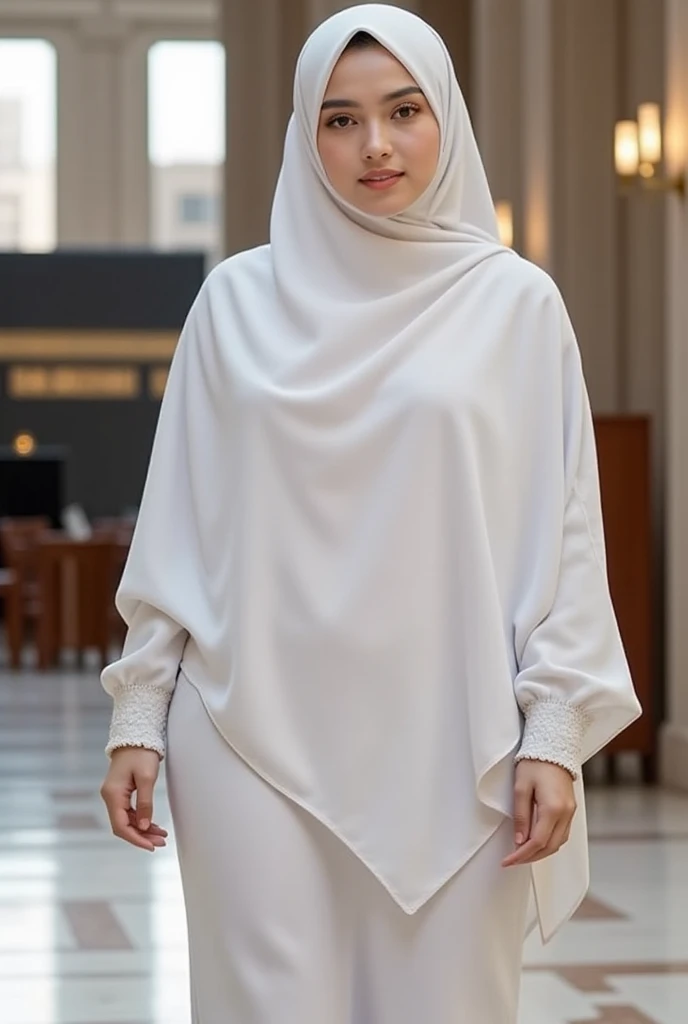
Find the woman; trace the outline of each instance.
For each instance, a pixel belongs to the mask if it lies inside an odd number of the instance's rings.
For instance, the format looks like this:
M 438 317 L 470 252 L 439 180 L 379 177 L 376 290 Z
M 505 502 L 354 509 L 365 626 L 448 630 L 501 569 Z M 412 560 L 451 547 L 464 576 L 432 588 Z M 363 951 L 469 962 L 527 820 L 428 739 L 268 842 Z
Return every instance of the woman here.
M 193 306 L 174 357 L 133 546 L 117 599 L 129 630 L 122 659 L 104 671 L 103 684 L 115 700 L 104 794 L 115 834 L 146 850 L 163 845 L 165 833 L 151 822 L 153 785 L 167 737 L 168 780 L 188 916 L 195 1024 L 460 1024 L 514 1024 L 530 884 L 545 941 L 571 915 L 588 886 L 581 764 L 639 714 L 608 592 L 592 425 L 577 346 L 559 295 L 547 275 L 498 244 L 491 197 L 449 55 L 437 34 L 417 17 L 384 4 L 345 10 L 319 27 L 301 53 L 268 246 L 234 256 L 213 271 Z

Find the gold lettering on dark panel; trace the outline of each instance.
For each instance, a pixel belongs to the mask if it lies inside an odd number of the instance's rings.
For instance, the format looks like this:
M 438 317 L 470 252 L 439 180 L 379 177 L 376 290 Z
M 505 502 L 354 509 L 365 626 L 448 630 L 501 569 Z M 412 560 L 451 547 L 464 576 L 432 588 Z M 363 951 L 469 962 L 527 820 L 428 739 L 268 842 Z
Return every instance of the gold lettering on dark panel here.
M 7 393 L 10 398 L 23 400 L 38 399 L 64 400 L 69 399 L 99 399 L 130 400 L 138 397 L 140 393 L 140 374 L 136 367 L 41 366 L 36 364 L 10 366 L 7 376 Z
M 0 362 L 20 360 L 24 362 L 35 361 L 70 362 L 97 361 L 139 363 L 169 361 L 173 356 L 177 342 L 178 333 L 169 331 L 79 330 L 42 330 L 28 329 L 16 330 L 0 329 Z
M 161 400 L 163 396 L 167 382 L 169 371 L 167 367 L 156 367 L 149 370 L 148 383 L 149 396 L 155 400 Z

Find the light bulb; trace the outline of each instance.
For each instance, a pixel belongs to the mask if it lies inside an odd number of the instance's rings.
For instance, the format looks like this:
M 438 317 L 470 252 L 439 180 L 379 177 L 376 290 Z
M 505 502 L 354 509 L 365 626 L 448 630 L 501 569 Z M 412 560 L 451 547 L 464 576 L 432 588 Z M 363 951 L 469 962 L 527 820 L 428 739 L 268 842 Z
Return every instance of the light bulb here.
M 660 109 L 659 105 L 655 103 L 646 103 L 639 106 L 638 111 L 638 141 L 640 162 L 654 164 L 660 163 L 662 155 L 662 147 Z
M 13 449 L 18 456 L 25 457 L 33 454 L 37 446 L 35 437 L 30 432 L 21 432 L 14 437 L 12 444 Z
M 639 159 L 639 136 L 637 123 L 633 121 L 621 121 L 616 124 L 615 135 L 615 163 L 617 174 L 625 176 L 633 176 L 638 173 Z
M 513 246 L 513 212 L 511 203 L 507 201 L 500 201 L 495 204 L 495 210 L 497 218 L 499 233 L 499 237 L 502 244 L 510 248 Z

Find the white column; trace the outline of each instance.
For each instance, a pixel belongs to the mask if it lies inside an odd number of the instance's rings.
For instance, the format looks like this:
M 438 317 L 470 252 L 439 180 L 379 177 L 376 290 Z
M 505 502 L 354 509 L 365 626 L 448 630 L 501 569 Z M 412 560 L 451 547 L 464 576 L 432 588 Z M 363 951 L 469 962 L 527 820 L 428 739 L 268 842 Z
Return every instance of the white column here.
M 112 244 L 118 241 L 118 165 L 119 147 L 125 143 L 119 136 L 119 108 L 118 51 L 124 26 L 114 21 L 104 29 L 84 21 L 80 31 L 72 34 L 69 41 L 71 54 L 62 54 L 59 69 L 59 97 L 60 149 L 58 177 L 60 188 L 58 212 L 59 237 L 62 244 Z
M 103 126 L 112 125 L 112 59 L 101 49 L 102 68 L 99 64 L 98 50 L 83 41 L 79 32 L 65 33 L 59 53 L 58 76 L 58 115 L 59 135 L 58 158 L 58 199 L 57 214 L 59 243 L 69 245 L 108 244 L 111 240 L 111 175 L 113 152 L 109 140 L 104 139 L 104 150 L 98 151 L 97 145 L 104 133 Z M 91 80 L 92 73 L 96 76 L 97 84 Z
M 661 761 L 662 779 L 667 784 L 688 789 L 688 460 L 688 405 L 685 392 L 688 375 L 688 201 L 675 196 L 668 199 L 667 214 L 667 380 L 668 447 L 667 458 L 667 713 L 661 736 Z M 670 172 L 685 171 L 688 165 L 688 8 L 683 0 L 667 0 L 666 42 L 667 52 L 667 153 Z
M 119 66 L 120 100 L 118 112 L 119 137 L 124 141 L 119 148 L 117 163 L 120 203 L 120 214 L 118 226 L 118 240 L 123 245 L 147 245 L 151 239 L 150 180 L 150 167 L 148 149 L 148 49 L 156 39 L 152 36 L 138 34 L 126 40 L 120 55 Z
M 147 48 L 141 45 L 124 20 L 86 19 L 68 33 L 64 28 L 59 32 L 58 109 L 59 136 L 58 159 L 58 238 L 61 245 L 109 246 L 146 244 L 149 239 L 147 126 Z

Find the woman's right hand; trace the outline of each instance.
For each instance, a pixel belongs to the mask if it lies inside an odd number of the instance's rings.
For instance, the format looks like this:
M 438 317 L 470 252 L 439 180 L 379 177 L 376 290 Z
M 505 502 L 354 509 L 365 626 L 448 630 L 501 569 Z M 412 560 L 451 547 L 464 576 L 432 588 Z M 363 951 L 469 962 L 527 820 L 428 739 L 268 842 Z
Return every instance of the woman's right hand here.
M 100 791 L 107 808 L 113 834 L 133 845 L 150 852 L 166 845 L 167 832 L 152 821 L 153 809 L 153 790 L 159 773 L 160 759 L 157 752 L 140 747 L 121 747 L 112 752 L 110 766 Z M 132 794 L 136 792 L 136 806 L 132 807 Z

